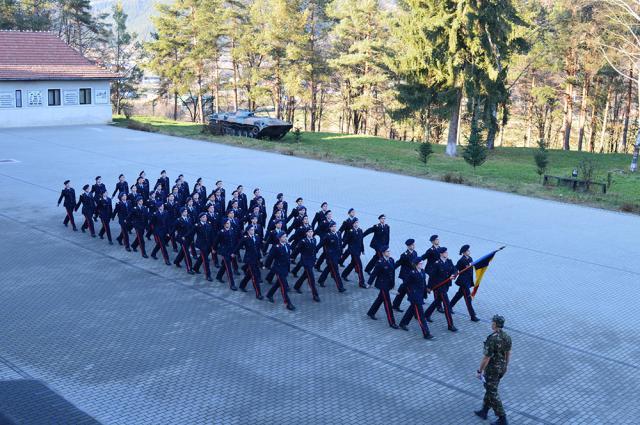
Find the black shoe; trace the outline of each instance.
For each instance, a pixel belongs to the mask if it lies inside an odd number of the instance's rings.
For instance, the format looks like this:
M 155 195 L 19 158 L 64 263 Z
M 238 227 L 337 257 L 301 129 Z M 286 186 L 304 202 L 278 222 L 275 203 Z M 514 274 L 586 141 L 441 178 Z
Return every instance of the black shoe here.
M 142 254 L 143 259 L 144 258 L 148 258 L 148 255 L 146 254 Z
M 118 238 L 116 239 L 119 244 L 119 245 L 123 245 L 122 240 L 123 239 Z
M 485 407 L 482 408 L 482 409 L 475 411 L 474 410 L 474 414 L 484 420 L 486 420 L 488 417 L 488 411 L 489 409 Z
M 246 288 L 241 286 L 239 287 L 240 291 L 245 292 L 245 293 L 248 292 Z
M 182 266 L 178 263 L 174 261 L 173 263 L 177 268 L 181 268 Z
M 368 317 L 373 320 L 377 320 L 378 319 L 374 316 L 376 315 L 371 314 L 367 314 Z
M 497 420 L 491 423 L 491 425 L 508 425 L 508 423 L 506 417 L 507 416 L 499 416 Z
M 423 335 L 423 338 L 429 340 L 431 340 L 435 338 L 429 333 L 425 334 L 427 335 Z
M 186 272 L 189 273 L 187 274 L 193 275 L 196 273 L 192 270 L 190 270 Z
M 96 234 L 92 234 L 91 237 L 95 238 L 96 236 Z
M 410 330 L 406 327 L 408 326 L 403 325 L 399 325 L 399 328 L 405 331 L 406 331 Z
M 452 327 L 448 327 L 448 330 L 452 332 L 456 332 L 459 330 L 454 326 L 450 326 Z
M 426 321 L 430 323 L 433 323 L 433 321 L 430 317 L 426 317 Z
M 111 241 L 107 242 L 110 244 L 108 245 L 113 245 L 113 242 Z
M 478 322 L 481 320 L 475 316 L 470 319 L 473 322 Z
M 324 281 L 320 282 L 319 280 L 318 284 L 319 282 L 319 286 L 324 288 L 325 286 L 325 285 Z
M 134 252 L 137 252 L 137 248 L 132 248 L 133 253 Z
M 212 282 L 213 282 L 213 280 L 211 276 L 207 276 L 206 279 L 207 281 Z
M 234 274 L 236 276 L 240 276 L 241 275 L 239 271 L 235 271 Z
M 317 296 L 313 296 L 313 301 L 316 302 L 320 302 L 320 300 L 319 296 L 315 295 Z
M 130 247 L 126 247 L 125 249 L 127 252 L 131 252 L 131 248 Z
M 169 266 L 172 264 L 168 261 L 165 261 L 165 265 Z
M 351 281 L 348 279 L 348 277 L 341 275 L 343 276 L 341 276 L 344 281 L 349 282 Z
M 261 295 L 257 295 L 256 297 L 258 300 L 262 300 L 265 298 Z
M 343 287 L 342 287 L 337 290 L 341 293 L 346 292 L 346 289 Z
M 99 238 L 103 240 L 104 238 L 104 236 L 103 235 L 99 235 Z
M 298 278 L 297 273 L 292 273 L 292 276 L 297 278 L 297 276 Z
M 198 269 L 193 269 L 194 273 L 197 274 L 201 274 L 200 270 Z
M 75 227 L 74 226 L 73 231 L 77 232 L 79 230 Z
M 394 307 L 396 306 L 392 307 L 392 309 L 396 311 L 401 313 L 405 311 L 403 310 L 399 307 Z
M 302 294 L 301 290 L 299 288 L 295 288 L 294 286 L 294 291 L 299 294 Z
M 156 256 L 152 254 L 151 257 L 152 258 L 155 260 L 158 260 L 157 256 Z
M 363 289 L 368 289 L 368 286 L 367 285 L 363 285 L 359 284 L 358 286 Z
M 272 296 L 268 296 L 268 294 L 266 297 L 269 302 L 274 303 L 274 300 Z
M 224 285 L 224 281 L 222 279 L 218 278 L 215 279 L 220 283 L 223 283 Z
M 286 305 L 286 309 L 292 311 L 294 311 L 296 309 L 294 305 L 293 307 L 293 305 L 289 303 L 289 304 Z
M 319 268 L 321 267 L 315 266 L 317 267 L 314 267 L 317 272 L 321 273 L 323 271 Z
M 397 324 L 394 323 L 389 325 L 392 329 L 399 329 L 399 326 Z
M 83 227 L 82 226 L 81 230 L 84 234 L 86 231 L 87 230 Z
M 237 291 L 238 288 L 234 285 L 231 285 L 230 288 L 232 291 Z

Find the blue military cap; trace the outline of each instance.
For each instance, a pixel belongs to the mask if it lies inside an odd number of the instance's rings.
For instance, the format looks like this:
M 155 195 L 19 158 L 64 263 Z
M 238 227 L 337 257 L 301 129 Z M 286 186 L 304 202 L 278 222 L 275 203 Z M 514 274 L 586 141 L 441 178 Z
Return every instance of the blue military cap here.
M 299 202 L 303 200 L 303 198 L 299 197 L 296 199 L 296 203 Z
M 381 247 L 380 250 L 381 252 L 385 252 L 390 249 L 389 248 L 387 245 L 386 245 L 385 245 Z
M 415 243 L 415 240 L 410 238 L 405 241 L 405 245 L 408 246 L 409 246 Z
M 438 253 L 441 254 L 447 252 L 447 248 L 445 247 L 439 247 L 438 249 Z
M 249 225 L 246 229 L 246 231 L 251 230 L 249 229 L 254 229 L 255 231 L 255 227 L 253 225 Z
M 464 245 L 460 248 L 459 254 L 461 255 L 468 250 L 469 250 L 470 246 L 471 245 L 466 244 Z
M 119 178 L 124 177 L 124 174 L 121 174 L 117 177 Z
M 413 259 L 412 262 L 413 265 L 417 265 L 423 261 L 420 257 L 417 257 Z
M 179 210 L 180 215 L 181 214 L 186 211 L 187 211 L 187 208 L 183 206 L 183 208 L 182 206 Z
M 200 214 L 199 212 L 198 218 L 202 218 L 202 217 L 207 215 L 207 213 L 205 212 L 201 212 Z
M 135 201 L 137 202 L 144 199 L 143 198 L 142 196 L 141 196 L 136 196 Z
M 435 240 L 439 238 L 438 235 L 434 235 L 436 234 L 432 235 L 429 239 L 430 242 L 434 242 Z
M 65 180 L 63 184 L 66 185 L 71 181 L 69 180 Z
M 96 181 L 102 177 L 100 176 L 96 176 L 95 179 Z
M 348 211 L 348 213 L 350 213 L 354 211 L 354 208 L 350 208 Z
M 87 190 L 90 186 L 87 184 L 86 184 L 83 186 L 83 190 Z
M 164 206 L 164 203 L 161 201 L 156 201 L 155 204 L 156 207 Z
M 159 173 L 161 174 L 165 174 L 166 172 L 166 170 L 163 170 Z
M 383 214 L 382 214 L 378 216 L 378 219 L 386 218 L 387 217 Z
M 284 224 L 284 221 L 282 220 L 278 220 L 273 224 Z

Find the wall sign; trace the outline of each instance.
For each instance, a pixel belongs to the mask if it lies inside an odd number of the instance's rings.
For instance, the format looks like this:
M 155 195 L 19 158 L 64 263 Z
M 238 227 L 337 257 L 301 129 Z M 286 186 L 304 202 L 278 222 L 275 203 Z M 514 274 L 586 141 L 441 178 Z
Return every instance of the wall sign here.
M 107 90 L 95 90 L 95 103 L 98 104 L 108 104 L 109 102 L 109 95 Z
M 67 105 L 78 105 L 79 101 L 79 96 L 78 91 L 72 90 L 65 90 L 63 93 L 64 104 Z
M 14 101 L 14 93 L 12 92 L 0 92 L 0 108 L 11 108 L 15 106 Z
M 42 97 L 42 92 L 40 91 L 28 91 L 28 106 L 42 106 L 43 102 Z

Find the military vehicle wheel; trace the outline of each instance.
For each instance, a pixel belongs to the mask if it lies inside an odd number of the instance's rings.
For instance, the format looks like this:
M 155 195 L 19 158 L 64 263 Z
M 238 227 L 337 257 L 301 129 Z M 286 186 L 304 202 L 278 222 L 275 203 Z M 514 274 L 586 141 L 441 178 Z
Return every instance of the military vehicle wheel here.
M 257 137 L 259 133 L 259 128 L 255 126 L 252 126 L 250 130 L 249 137 L 253 138 L 257 138 Z

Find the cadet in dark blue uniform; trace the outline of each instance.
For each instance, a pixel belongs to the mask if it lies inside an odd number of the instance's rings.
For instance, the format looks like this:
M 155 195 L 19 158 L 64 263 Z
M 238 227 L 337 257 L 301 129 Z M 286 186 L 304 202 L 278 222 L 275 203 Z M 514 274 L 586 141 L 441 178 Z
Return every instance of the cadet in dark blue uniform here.
M 311 224 L 315 234 L 318 234 L 316 226 L 317 226 L 319 222 L 325 218 L 326 213 L 328 210 L 328 203 L 326 202 L 322 202 L 321 207 L 321 209 L 315 214 Z
M 132 207 L 131 203 L 127 198 L 127 193 L 120 193 L 120 200 L 113 211 L 111 218 L 113 220 L 117 216 L 121 231 L 119 236 L 116 238 L 119 244 L 122 245 L 124 244 L 126 251 L 131 251 L 129 243 L 127 218 L 128 218 L 131 212 Z
M 238 194 L 239 206 L 239 208 L 243 210 L 246 213 L 250 212 L 249 211 L 249 206 L 247 196 L 244 192 L 244 189 L 242 185 L 238 185 L 236 190 Z
M 415 239 L 408 239 L 405 243 L 407 250 L 403 253 L 395 264 L 396 269 L 400 266 L 400 271 L 399 276 L 403 283 L 398 287 L 398 292 L 392 304 L 394 310 L 401 312 L 404 312 L 400 307 L 403 299 L 407 292 L 406 281 L 410 272 L 414 269 L 414 260 L 419 257 L 415 251 Z
M 211 238 L 211 226 L 208 222 L 206 213 L 203 212 L 199 214 L 199 219 L 195 226 L 195 233 L 196 237 L 195 244 L 199 252 L 199 256 L 194 266 L 195 273 L 200 273 L 199 268 L 204 265 L 205 276 L 207 281 L 213 281 L 210 268 L 209 259 L 209 255 L 213 242 Z
M 151 217 L 151 222 L 153 226 L 153 235 L 156 244 L 150 255 L 153 259 L 157 259 L 156 255 L 159 250 L 161 252 L 166 265 L 171 265 L 167 251 L 166 244 L 169 238 L 169 223 L 171 219 L 163 204 L 160 201 L 157 205 L 157 209 Z
M 136 233 L 136 240 L 132 243 L 131 248 L 136 252 L 139 245 L 140 247 L 143 258 L 148 258 L 145 248 L 144 233 L 148 225 L 149 215 L 148 208 L 144 204 L 144 200 L 142 196 L 138 196 L 136 200 L 136 205 L 132 209 L 130 215 L 127 220 L 133 227 Z
M 263 253 L 267 253 L 270 245 L 274 246 L 277 244 L 282 233 L 284 233 L 282 229 L 282 221 L 275 221 L 274 224 L 274 228 L 269 231 L 266 235 L 263 242 Z
M 367 313 L 371 319 L 376 320 L 375 315 L 380 307 L 383 303 L 389 326 L 395 329 L 398 328 L 392 311 L 389 292 L 395 285 L 395 272 L 394 261 L 387 246 L 380 247 L 383 254 L 374 267 L 369 278 L 369 285 L 375 282 L 375 287 L 379 290 L 379 294 Z
M 318 223 L 314 232 L 316 234 L 320 237 L 320 242 L 318 246 L 318 250 L 322 249 L 323 251 L 316 262 L 315 269 L 320 272 L 322 263 L 326 260 L 327 252 L 327 247 L 325 246 L 326 238 L 330 231 L 331 227 L 336 225 L 335 221 L 332 218 L 332 211 L 328 209 Z M 342 248 L 340 248 L 340 254 L 336 263 L 336 267 L 339 260 L 342 253 Z
M 142 190 L 141 192 L 139 187 L 139 189 L 145 201 L 148 199 L 151 191 L 150 189 L 150 185 L 149 181 L 146 177 L 146 174 L 144 170 L 139 173 L 138 180 L 139 184 L 141 181 Z
M 389 246 L 390 238 L 390 227 L 385 223 L 386 219 L 386 215 L 382 214 L 378 217 L 379 223 L 369 228 L 363 234 L 363 238 L 372 233 L 373 235 L 369 246 L 375 250 L 375 254 L 364 269 L 369 274 L 377 262 L 382 256 L 380 248 L 384 246 Z
M 309 223 L 309 218 L 305 215 L 302 219 L 300 225 L 296 227 L 294 234 L 289 239 L 293 249 L 295 250 L 295 248 L 300 240 L 301 240 L 305 237 L 308 230 L 312 229 Z M 298 270 L 294 269 L 293 274 L 295 275 Z M 294 223 L 299 219 L 295 218 Z M 288 231 L 291 232 L 291 227 Z M 295 259 L 295 255 L 292 259 L 293 260 Z
M 177 243 L 175 237 L 175 228 L 176 222 L 180 215 L 179 210 L 180 208 L 178 204 L 175 200 L 175 196 L 173 194 L 169 194 L 165 207 L 166 212 L 167 210 L 168 218 L 167 229 L 170 241 L 174 252 L 178 252 L 178 248 Z
M 306 213 L 306 209 L 304 206 L 296 210 L 295 207 L 291 214 L 296 214 L 291 225 L 287 227 L 287 233 L 288 235 L 295 231 L 304 224 L 308 224 L 310 226 L 308 217 Z
M 342 245 L 347 247 L 345 253 L 348 253 L 351 257 L 350 264 L 342 271 L 342 276 L 346 281 L 350 272 L 355 269 L 358 279 L 358 283 L 361 288 L 368 288 L 364 278 L 361 257 L 364 253 L 363 232 L 359 227 L 358 219 L 356 218 L 351 224 L 349 230 L 345 232 L 345 234 Z
M 461 247 L 460 252 L 461 257 L 457 263 L 456 268 L 459 274 L 455 282 L 459 287 L 459 289 L 452 299 L 450 305 L 452 314 L 454 305 L 462 298 L 464 298 L 471 320 L 475 322 L 479 321 L 474 310 L 470 293 L 470 288 L 474 286 L 473 271 L 473 266 L 462 272 L 462 271 L 473 263 L 473 259 L 470 255 L 470 246 L 466 244 Z
M 301 211 L 299 210 L 304 209 L 306 215 L 306 209 L 303 204 L 303 198 L 299 197 L 296 200 L 296 205 L 294 206 L 286 220 L 287 225 L 291 220 L 292 220 L 299 216 Z
M 234 275 L 232 265 L 232 259 L 236 257 L 234 251 L 236 247 L 236 237 L 232 229 L 232 222 L 228 219 L 223 222 L 223 228 L 218 233 L 213 242 L 213 252 L 221 254 L 222 263 L 218 272 L 216 278 L 220 283 L 223 283 L 222 278 L 226 272 L 230 289 L 237 290 L 234 280 Z
M 133 207 L 136 205 L 136 200 L 139 195 L 137 185 L 136 186 L 135 184 L 130 187 L 130 191 L 127 195 L 127 198 Z
M 108 193 L 106 191 L 102 193 L 102 197 L 97 201 L 96 212 L 100 219 L 102 224 L 102 228 L 99 232 L 99 237 L 104 240 L 104 234 L 106 233 L 109 244 L 113 245 L 110 227 L 110 223 L 113 212 L 112 200 L 108 197 Z
M 180 245 L 180 249 L 178 255 L 174 261 L 174 263 L 177 267 L 181 267 L 181 262 L 184 258 L 186 264 L 187 272 L 190 274 L 194 274 L 192 267 L 190 252 L 190 248 L 193 242 L 194 228 L 194 224 L 190 218 L 186 206 L 179 209 L 181 215 L 176 222 L 176 227 L 175 231 L 177 240 Z
M 91 193 L 96 201 L 96 202 L 100 199 L 102 198 L 102 194 L 106 192 L 107 192 L 106 187 L 102 182 L 102 180 L 101 176 L 97 176 L 95 179 L 95 183 L 91 188 Z
M 207 195 L 207 190 L 202 178 L 200 177 L 196 180 L 196 184 L 194 186 L 192 193 L 192 198 L 194 194 L 198 194 L 198 202 L 200 203 L 200 207 L 203 208 L 207 198 L 206 193 Z
M 223 182 L 220 180 L 219 180 L 215 182 L 215 187 L 214 191 L 218 191 L 219 192 L 222 203 L 223 207 L 226 201 L 226 192 L 223 186 Z
M 262 281 L 260 269 L 260 262 L 261 258 L 260 243 L 255 233 L 254 227 L 250 225 L 247 229 L 246 234 L 240 241 L 234 251 L 237 252 L 242 248 L 244 248 L 244 264 L 242 268 L 245 274 L 239 285 L 241 291 L 246 292 L 246 287 L 249 280 L 252 282 L 257 299 L 262 300 L 263 298 L 260 285 Z
M 166 170 L 162 170 L 160 174 L 160 176 L 157 180 L 154 186 L 154 190 L 160 186 L 164 189 L 165 193 L 169 194 L 172 190 L 170 182 L 170 180 L 167 175 Z
M 408 274 L 406 283 L 408 300 L 411 304 L 410 308 L 406 311 L 400 323 L 400 328 L 408 332 L 407 326 L 413 317 L 418 321 L 425 339 L 433 339 L 428 326 L 423 309 L 424 299 L 424 294 L 426 290 L 426 274 L 423 269 L 423 261 L 419 258 L 414 258 L 414 263 L 413 270 Z
M 61 192 L 60 196 L 57 202 L 58 207 L 62 201 L 64 201 L 63 205 L 66 211 L 66 215 L 63 223 L 66 227 L 70 221 L 74 232 L 78 230 L 77 229 L 74 218 L 73 214 L 77 204 L 75 191 L 70 184 L 70 180 L 64 180 L 64 187 Z
M 112 197 L 115 197 L 117 193 L 117 198 L 115 199 L 119 199 L 121 198 L 121 194 L 128 194 L 129 192 L 129 185 L 125 178 L 124 174 L 120 174 L 118 178 L 118 182 L 116 183 L 115 188 L 112 194 Z
M 83 193 L 80 195 L 78 203 L 76 205 L 75 210 L 76 212 L 81 205 L 82 207 L 81 211 L 85 219 L 84 223 L 81 227 L 82 232 L 85 232 L 87 228 L 90 230 L 91 237 L 96 237 L 93 222 L 93 217 L 96 211 L 96 206 L 95 199 L 91 195 L 90 190 L 90 186 L 87 184 L 83 186 Z
M 312 292 L 313 300 L 316 302 L 321 302 L 315 285 L 315 279 L 313 269 L 316 259 L 316 240 L 314 236 L 313 231 L 310 226 L 308 226 L 305 233 L 305 237 L 299 240 L 291 256 L 293 259 L 299 254 L 301 254 L 301 258 L 298 264 L 294 269 L 294 272 L 302 266 L 304 270 L 303 274 L 298 279 L 294 285 L 294 290 L 301 294 L 300 287 L 306 279 Z
M 338 232 L 344 240 L 347 232 L 353 227 L 353 223 L 357 220 L 355 208 L 350 208 L 348 211 L 348 216 L 343 222 L 338 230 Z M 345 249 L 341 257 L 339 262 L 340 266 L 343 266 L 344 262 L 350 255 L 349 249 Z
M 436 277 L 434 273 L 434 269 L 436 262 L 440 259 L 440 255 L 438 251 L 440 242 L 438 235 L 432 235 L 429 239 L 432 245 L 421 257 L 421 259 L 426 260 L 425 272 L 429 275 L 428 286 L 431 287 L 436 284 Z M 436 307 L 439 312 L 444 312 L 440 299 L 436 299 Z
M 291 249 L 287 241 L 287 237 L 285 233 L 281 233 L 278 244 L 277 244 L 272 247 L 267 256 L 265 262 L 266 267 L 269 267 L 276 277 L 276 281 L 267 293 L 267 299 L 273 303 L 273 296 L 279 287 L 285 304 L 288 310 L 295 310 L 295 308 L 291 302 L 288 295 L 288 284 L 287 279 L 290 268 L 290 261 Z
M 343 285 L 339 272 L 338 266 L 338 262 L 342 253 L 342 240 L 336 230 L 336 223 L 332 222 L 329 233 L 325 235 L 320 244 L 324 247 L 324 252 L 326 256 L 327 265 L 319 277 L 318 281 L 320 286 L 324 287 L 324 283 L 330 273 L 335 282 L 339 292 L 345 292 L 346 290 Z M 316 248 L 319 249 L 320 245 Z
M 178 186 L 179 192 L 183 200 L 185 200 L 185 204 L 187 198 L 190 197 L 191 191 L 190 193 L 189 184 L 184 179 L 184 175 L 180 174 L 175 182 L 175 185 Z
M 288 214 L 288 204 L 286 200 L 284 200 L 284 194 L 282 193 L 278 193 L 277 196 L 276 204 L 274 206 L 274 212 L 276 208 L 276 206 L 283 211 L 282 218 L 286 225 Z
M 429 289 L 433 289 L 434 293 L 435 299 L 428 308 L 425 313 L 427 320 L 431 322 L 431 316 L 437 305 L 437 302 L 440 301 L 443 307 L 449 330 L 453 332 L 457 332 L 457 328 L 453 325 L 450 303 L 448 296 L 448 290 L 451 285 L 451 281 L 436 289 L 433 288 L 457 273 L 456 269 L 452 262 L 448 257 L 447 247 L 439 247 L 438 251 L 440 255 L 440 259 L 435 264 L 433 269 L 434 277 L 433 284 L 429 283 Z

